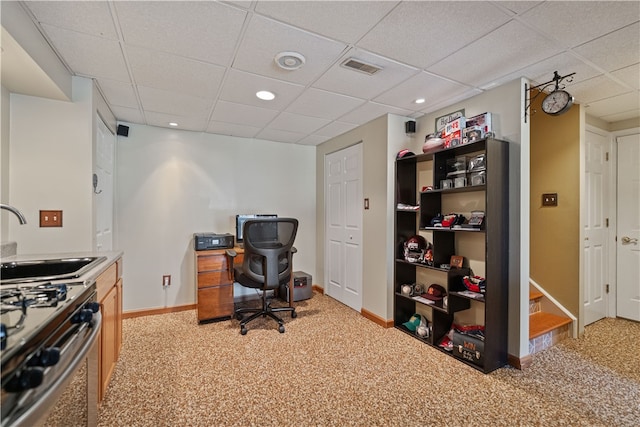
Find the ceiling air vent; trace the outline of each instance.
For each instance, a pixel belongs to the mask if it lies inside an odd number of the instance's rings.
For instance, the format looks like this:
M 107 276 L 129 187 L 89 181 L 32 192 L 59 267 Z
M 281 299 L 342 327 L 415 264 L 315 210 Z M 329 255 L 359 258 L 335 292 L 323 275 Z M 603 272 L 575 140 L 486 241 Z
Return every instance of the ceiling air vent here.
M 372 75 L 381 70 L 382 68 L 375 65 L 366 63 L 362 61 L 353 58 L 349 58 L 339 65 L 343 67 L 351 69 L 370 75 Z

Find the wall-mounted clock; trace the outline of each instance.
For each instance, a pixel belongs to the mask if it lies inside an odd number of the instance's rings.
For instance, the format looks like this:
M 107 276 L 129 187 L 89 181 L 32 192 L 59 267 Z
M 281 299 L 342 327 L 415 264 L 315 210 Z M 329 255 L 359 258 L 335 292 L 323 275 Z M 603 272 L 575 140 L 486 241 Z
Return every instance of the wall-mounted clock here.
M 563 90 L 554 90 L 546 96 L 542 102 L 541 106 L 543 111 L 547 114 L 552 115 L 559 115 L 569 110 L 573 103 L 574 98 L 567 92 Z

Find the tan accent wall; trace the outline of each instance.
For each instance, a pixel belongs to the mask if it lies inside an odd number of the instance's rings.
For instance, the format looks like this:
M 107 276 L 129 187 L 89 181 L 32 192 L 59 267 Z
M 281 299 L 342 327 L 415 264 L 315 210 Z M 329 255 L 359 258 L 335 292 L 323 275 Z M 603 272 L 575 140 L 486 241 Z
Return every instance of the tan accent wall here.
M 579 276 L 580 230 L 580 105 L 575 105 L 565 114 L 558 116 L 551 116 L 543 113 L 540 107 L 543 94 L 533 101 L 531 110 L 538 110 L 531 118 L 531 132 L 530 165 L 531 169 L 530 198 L 530 274 L 532 279 L 546 290 L 575 316 L 579 316 L 580 301 Z M 558 206 L 554 207 L 541 206 L 543 193 L 557 193 Z

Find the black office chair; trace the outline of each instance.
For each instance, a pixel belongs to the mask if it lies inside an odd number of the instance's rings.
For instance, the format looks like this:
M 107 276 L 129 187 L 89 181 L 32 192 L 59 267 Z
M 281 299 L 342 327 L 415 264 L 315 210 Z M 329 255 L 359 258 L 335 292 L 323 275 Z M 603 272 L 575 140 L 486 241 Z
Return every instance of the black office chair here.
M 259 317 L 270 317 L 277 321 L 279 325 L 278 329 L 281 334 L 285 331 L 283 320 L 273 313 L 277 312 L 290 311 L 292 319 L 297 316 L 294 307 L 272 307 L 267 299 L 267 290 L 277 290 L 281 285 L 287 285 L 291 279 L 293 266 L 292 257 L 296 250 L 293 246 L 298 226 L 298 220 L 293 218 L 267 218 L 246 220 L 243 227 L 244 259 L 241 267 L 234 267 L 233 262 L 236 252 L 231 250 L 227 251 L 231 259 L 231 265 L 235 276 L 234 280 L 243 286 L 262 290 L 262 308 L 240 308 L 234 311 L 235 317 L 240 321 L 241 335 L 247 334 L 246 324 Z M 253 313 L 250 317 L 243 318 L 246 313 Z

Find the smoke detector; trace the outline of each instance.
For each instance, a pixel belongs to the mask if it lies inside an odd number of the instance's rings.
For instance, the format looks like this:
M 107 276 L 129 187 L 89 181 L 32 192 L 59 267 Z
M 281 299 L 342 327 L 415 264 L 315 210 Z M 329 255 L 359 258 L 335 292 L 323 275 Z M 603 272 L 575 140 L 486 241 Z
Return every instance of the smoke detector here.
M 277 54 L 274 59 L 276 64 L 281 68 L 288 71 L 300 69 L 304 65 L 306 60 L 304 56 L 297 52 L 292 52 L 288 51 L 286 52 L 282 52 Z

